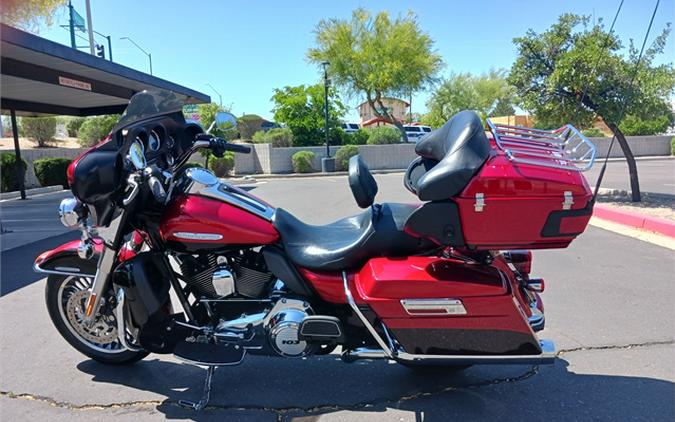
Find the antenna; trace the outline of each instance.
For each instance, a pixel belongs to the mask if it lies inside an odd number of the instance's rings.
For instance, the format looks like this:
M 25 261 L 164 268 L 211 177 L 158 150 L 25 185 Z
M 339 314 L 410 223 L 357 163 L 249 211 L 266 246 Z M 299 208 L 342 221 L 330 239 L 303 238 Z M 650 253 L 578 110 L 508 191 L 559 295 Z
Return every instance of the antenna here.
M 659 6 L 660 0 L 657 0 L 649 23 L 635 67 L 628 86 L 628 94 L 622 106 L 617 124 L 622 120 L 626 109 L 626 106 L 632 96 L 632 89 L 641 61 L 649 34 L 651 30 L 655 16 Z M 614 134 L 610 143 L 604 162 L 597 180 L 594 193 L 591 200 L 591 204 L 595 203 L 606 169 L 608 160 L 610 156 L 613 145 L 616 139 L 616 135 Z

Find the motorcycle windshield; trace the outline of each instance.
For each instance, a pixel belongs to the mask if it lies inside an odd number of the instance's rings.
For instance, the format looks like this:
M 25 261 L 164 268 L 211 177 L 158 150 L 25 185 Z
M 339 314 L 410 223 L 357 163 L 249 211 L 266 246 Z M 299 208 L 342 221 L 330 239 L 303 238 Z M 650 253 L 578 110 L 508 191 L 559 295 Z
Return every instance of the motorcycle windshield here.
M 161 115 L 182 111 L 183 101 L 179 99 L 177 95 L 171 91 L 157 90 L 150 91 L 145 90 L 134 95 L 130 100 L 129 104 L 112 131 L 116 131 L 135 122 Z

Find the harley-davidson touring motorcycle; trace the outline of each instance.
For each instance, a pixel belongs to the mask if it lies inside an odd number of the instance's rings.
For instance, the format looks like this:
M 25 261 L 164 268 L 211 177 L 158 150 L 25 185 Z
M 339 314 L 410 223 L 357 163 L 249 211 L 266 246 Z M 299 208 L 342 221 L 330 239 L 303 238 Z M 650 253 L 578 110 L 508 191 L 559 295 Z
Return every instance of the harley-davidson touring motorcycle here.
M 387 359 L 412 367 L 432 364 L 462 367 L 475 364 L 552 363 L 555 351 L 552 341 L 539 339 L 536 333 L 544 328 L 543 279 L 530 276 L 532 249 L 564 248 L 586 228 L 592 212 L 594 197 L 581 171 L 593 165 L 596 148 L 570 124 L 552 132 L 487 122 L 488 131 L 474 112 L 462 111 L 416 144 L 416 153 L 403 178 L 404 185 L 417 199 L 411 204 L 375 202 L 377 183 L 359 155 L 349 160 L 348 183 L 362 212 L 326 225 L 311 225 L 200 168 L 186 165 L 191 154 L 207 148 L 218 158 L 227 152 L 248 153 L 251 147 L 226 141 L 183 117 L 181 100 L 167 92 L 143 92 L 136 94 L 107 139 L 74 160 L 66 174 L 74 197 L 62 201 L 59 211 L 63 225 L 80 228 L 83 237 L 37 256 L 34 269 L 49 275 L 46 285 L 46 302 L 51 319 L 61 335 L 72 346 L 95 361 L 111 364 L 133 363 L 152 353 L 171 354 L 185 361 L 207 367 L 207 381 L 202 401 L 187 404 L 199 410 L 207 403 L 210 379 L 215 367 L 239 364 L 248 353 L 293 358 L 328 354 L 338 348 L 345 363 L 361 359 Z M 234 126 L 234 116 L 219 112 L 213 125 Z

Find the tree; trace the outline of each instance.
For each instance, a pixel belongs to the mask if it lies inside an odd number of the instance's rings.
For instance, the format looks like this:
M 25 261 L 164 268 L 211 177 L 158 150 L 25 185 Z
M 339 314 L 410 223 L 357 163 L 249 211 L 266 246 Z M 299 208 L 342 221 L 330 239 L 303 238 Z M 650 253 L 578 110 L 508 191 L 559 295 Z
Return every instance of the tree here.
M 461 110 L 474 110 L 480 114 L 482 118 L 497 115 L 495 112 L 501 113 L 505 110 L 509 112 L 508 116 L 513 114 L 514 110 L 512 105 L 515 101 L 514 89 L 506 82 L 506 70 L 490 70 L 489 72 L 478 76 L 467 73 L 453 73 L 440 84 L 427 103 L 428 116 L 424 119 L 434 127 L 440 126 Z
M 287 86 L 281 89 L 275 89 L 274 94 L 271 99 L 275 103 L 273 110 L 275 121 L 285 124 L 292 132 L 295 146 L 302 146 L 321 145 L 325 139 L 324 130 L 325 123 L 324 108 L 325 104 L 324 97 L 324 88 L 323 83 L 309 86 L 302 85 L 296 86 Z M 338 127 L 341 118 L 346 113 L 347 109 L 333 88 L 329 90 L 329 127 Z
M 364 9 L 360 8 L 352 12 L 351 20 L 330 19 L 320 21 L 316 28 L 316 47 L 309 49 L 308 58 L 315 63 L 329 62 L 329 73 L 338 85 L 346 89 L 350 95 L 364 97 L 377 116 L 396 126 L 401 131 L 403 138 L 407 140 L 403 124 L 392 115 L 383 104 L 382 98 L 389 96 L 406 98 L 436 81 L 436 76 L 442 65 L 442 59 L 433 49 L 433 40 L 419 28 L 416 16 L 411 12 L 403 16 L 391 19 L 387 11 L 380 12 L 374 17 Z
M 208 129 L 214 121 L 217 113 L 222 111 L 229 112 L 229 110 L 227 110 L 218 104 L 215 103 L 199 104 L 196 111 L 199 115 L 199 123 L 205 132 Z M 228 140 L 234 139 L 236 135 L 237 131 L 230 127 L 222 127 L 215 125 L 210 133 L 211 135 Z M 209 168 L 209 160 L 212 154 L 210 149 L 200 149 L 199 152 L 205 159 L 204 167 Z
M 22 119 L 21 124 L 25 135 L 33 140 L 40 148 L 46 147 L 54 138 L 56 131 L 57 119 L 53 116 L 49 116 L 45 117 L 27 117 Z
M 637 169 L 633 155 L 620 126 L 624 114 L 650 120 L 660 115 L 675 87 L 675 73 L 671 64 L 653 65 L 654 58 L 663 51 L 670 29 L 669 24 L 644 53 L 637 67 L 639 52 L 631 41 L 627 51 L 623 51 L 621 42 L 615 34 L 606 32 L 602 20 L 589 28 L 589 17 L 566 14 L 540 35 L 529 29 L 523 37 L 513 39 L 519 52 L 508 79 L 516 88 L 525 109 L 535 113 L 537 119 L 546 124 L 571 122 L 579 127 L 589 127 L 596 118 L 601 118 L 614 134 L 627 160 L 633 201 L 640 201 L 640 195 Z
M 52 18 L 56 9 L 65 5 L 67 0 L 2 0 L 2 22 L 11 26 L 18 27 L 28 31 L 37 32 L 41 24 L 49 26 L 53 23 Z

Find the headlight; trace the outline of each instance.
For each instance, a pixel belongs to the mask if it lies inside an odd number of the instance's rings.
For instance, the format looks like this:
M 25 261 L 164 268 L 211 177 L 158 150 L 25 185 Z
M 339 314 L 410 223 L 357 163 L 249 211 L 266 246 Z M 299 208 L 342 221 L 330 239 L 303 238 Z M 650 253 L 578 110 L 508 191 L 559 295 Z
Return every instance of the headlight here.
M 83 216 L 83 207 L 81 202 L 74 198 L 66 198 L 61 201 L 59 208 L 59 214 L 60 220 L 64 226 L 70 228 L 78 226 L 80 220 Z

